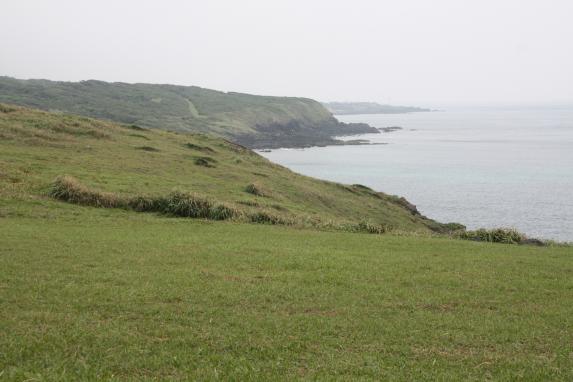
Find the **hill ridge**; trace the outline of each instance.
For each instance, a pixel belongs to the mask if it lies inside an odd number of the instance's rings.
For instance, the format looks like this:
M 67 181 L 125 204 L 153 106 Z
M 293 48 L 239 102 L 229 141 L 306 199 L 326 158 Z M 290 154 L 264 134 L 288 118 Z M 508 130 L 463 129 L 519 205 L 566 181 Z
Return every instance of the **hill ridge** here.
M 58 111 L 147 127 L 182 132 L 208 133 L 223 137 L 253 148 L 302 147 L 318 145 L 342 144 L 332 137 L 365 133 L 379 133 L 376 129 L 364 124 L 348 124 L 339 122 L 320 103 L 309 98 L 253 95 L 235 92 L 225 92 L 193 86 L 158 84 L 111 82 L 88 80 L 77 82 L 53 81 L 41 79 L 22 80 L 0 75 L 0 102 L 20 105 L 50 111 Z M 190 112 L 189 101 L 197 113 Z

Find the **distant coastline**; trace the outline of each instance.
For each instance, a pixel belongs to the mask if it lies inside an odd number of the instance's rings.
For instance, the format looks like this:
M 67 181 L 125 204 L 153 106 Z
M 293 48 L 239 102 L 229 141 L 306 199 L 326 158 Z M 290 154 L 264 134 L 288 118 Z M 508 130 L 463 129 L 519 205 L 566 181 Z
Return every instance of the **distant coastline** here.
M 337 115 L 373 114 L 397 114 L 419 112 L 430 112 L 435 110 L 420 107 L 404 106 L 397 106 L 380 104 L 373 102 L 329 102 L 323 104 L 332 114 Z

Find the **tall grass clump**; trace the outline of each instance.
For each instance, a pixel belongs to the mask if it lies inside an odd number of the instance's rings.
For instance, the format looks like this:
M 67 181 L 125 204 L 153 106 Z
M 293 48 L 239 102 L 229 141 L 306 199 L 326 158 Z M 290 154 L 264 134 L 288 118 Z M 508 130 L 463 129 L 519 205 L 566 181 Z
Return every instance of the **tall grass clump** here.
M 184 147 L 188 147 L 187 148 L 199 151 L 209 152 L 214 153 L 215 151 L 210 147 L 206 146 L 202 146 L 191 143 L 186 143 L 185 142 Z
M 135 211 L 140 212 L 161 212 L 165 211 L 169 202 L 167 198 L 157 196 L 153 197 L 149 196 L 136 196 L 128 199 L 128 207 Z
M 241 212 L 237 209 L 229 205 L 221 203 L 222 204 L 216 204 L 212 206 L 210 213 L 210 219 L 215 220 L 228 220 L 236 218 L 241 216 Z
M 150 146 L 139 146 L 141 147 L 137 147 L 137 149 L 149 152 L 159 152 L 160 150 L 154 147 Z
M 112 193 L 91 190 L 77 181 L 76 179 L 70 176 L 59 176 L 52 184 L 48 193 L 53 198 L 71 203 L 89 206 L 109 208 L 121 208 L 127 205 L 126 200 Z
M 292 219 L 288 219 L 268 211 L 256 211 L 251 213 L 247 215 L 248 221 L 255 223 L 263 224 L 280 225 L 293 225 L 296 223 Z
M 212 206 L 212 202 L 205 198 L 192 194 L 176 191 L 168 196 L 164 211 L 165 212 L 177 216 L 197 218 L 208 218 L 210 214 L 210 210 Z
M 90 206 L 108 208 L 125 208 L 140 212 L 157 212 L 181 217 L 200 218 L 215 220 L 226 220 L 241 217 L 241 211 L 230 205 L 213 201 L 199 195 L 177 191 L 173 192 L 167 196 L 144 196 L 122 197 L 115 194 L 91 190 L 72 177 L 68 176 L 59 176 L 52 184 L 48 193 L 53 198 L 71 203 Z
M 0 112 L 5 113 L 10 113 L 16 111 L 17 111 L 17 109 L 4 104 L 0 104 Z
M 176 191 L 170 194 L 167 198 L 162 212 L 181 217 L 202 218 L 214 220 L 227 220 L 240 216 L 240 211 L 235 208 L 225 204 L 217 203 L 198 195 Z
M 215 167 L 214 165 L 217 161 L 214 159 L 210 157 L 197 157 L 194 159 L 194 163 L 197 165 L 205 167 Z
M 505 228 L 487 229 L 481 229 L 461 232 L 456 236 L 462 239 L 495 243 L 514 244 L 518 244 L 527 243 L 528 241 L 527 237 L 523 234 L 514 229 Z
M 271 194 L 260 185 L 255 183 L 249 183 L 245 188 L 245 192 L 249 193 L 256 196 L 262 197 L 266 197 L 270 195 Z
M 353 226 L 352 225 L 352 230 L 356 232 L 360 232 L 374 234 L 383 234 L 389 231 L 388 227 L 384 225 L 380 225 L 371 223 L 367 221 L 360 221 L 359 223 Z

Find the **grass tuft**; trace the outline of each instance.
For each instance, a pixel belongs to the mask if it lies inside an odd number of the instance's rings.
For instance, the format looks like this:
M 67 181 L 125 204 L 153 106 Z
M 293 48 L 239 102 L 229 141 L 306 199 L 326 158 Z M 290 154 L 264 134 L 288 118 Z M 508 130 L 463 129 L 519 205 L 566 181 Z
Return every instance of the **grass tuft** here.
M 213 153 L 216 151 L 211 148 L 207 146 L 202 146 L 191 143 L 185 143 L 184 146 L 190 149 L 196 150 L 198 151 L 209 152 Z
M 17 109 L 4 104 L 0 104 L 0 112 L 5 113 L 9 113 L 17 111 Z
M 146 129 L 134 124 L 130 124 L 132 125 L 127 125 L 123 127 L 133 130 L 140 131 L 145 131 Z
M 91 190 L 78 182 L 75 178 L 68 176 L 59 176 L 52 184 L 49 194 L 53 198 L 75 204 L 98 207 L 113 208 L 120 208 L 126 206 L 126 201 L 122 198 L 112 193 L 96 191 Z
M 210 157 L 196 157 L 194 161 L 195 164 L 199 166 L 208 167 L 215 167 L 214 164 L 214 163 L 218 162 L 216 160 Z
M 160 150 L 156 148 L 149 146 L 138 146 L 137 149 L 149 152 L 159 152 Z
M 355 225 L 354 224 L 352 231 L 359 232 L 374 234 L 383 234 L 389 231 L 389 228 L 383 225 L 374 224 L 370 222 L 366 221 L 362 221 Z
M 256 196 L 262 197 L 266 197 L 270 196 L 270 193 L 263 187 L 259 184 L 255 183 L 249 183 L 245 188 L 245 192 L 249 193 Z
M 483 229 L 484 228 L 472 231 L 464 231 L 457 234 L 456 236 L 461 239 L 494 243 L 517 244 L 528 243 L 529 239 L 523 234 L 514 229 L 507 228 Z
M 287 219 L 283 217 L 268 211 L 257 211 L 249 214 L 248 219 L 250 222 L 262 224 L 281 225 L 293 225 L 294 221 L 290 219 Z
M 134 137 L 140 138 L 148 141 L 151 140 L 150 138 L 146 136 L 141 134 L 137 134 L 133 133 L 134 134 L 129 134 L 129 136 Z
M 168 202 L 167 198 L 159 197 L 140 196 L 136 196 L 129 199 L 128 203 L 128 207 L 135 211 L 140 212 L 161 212 L 166 210 Z

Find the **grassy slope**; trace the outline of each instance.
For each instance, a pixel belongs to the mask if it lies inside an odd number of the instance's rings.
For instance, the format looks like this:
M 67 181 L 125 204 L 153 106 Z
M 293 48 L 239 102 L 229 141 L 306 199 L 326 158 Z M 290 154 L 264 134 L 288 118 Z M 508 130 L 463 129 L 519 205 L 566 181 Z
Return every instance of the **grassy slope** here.
M 327 207 L 308 195 L 318 190 L 336 192 L 340 186 L 299 177 L 254 155 L 240 154 L 221 141 L 159 132 L 136 131 L 89 120 L 21 110 L 0 114 L 0 352 L 0 378 L 7 380 L 163 380 L 167 379 L 232 380 L 336 379 L 405 380 L 573 380 L 573 250 L 569 247 L 538 247 L 488 244 L 432 238 L 324 232 L 283 227 L 163 217 L 153 214 L 75 206 L 45 198 L 40 194 L 55 174 L 72 173 L 90 185 L 122 192 L 142 191 L 163 192 L 177 185 L 245 199 L 241 184 L 252 178 L 254 169 L 281 185 L 272 191 L 280 193 L 294 180 L 307 190 L 300 195 L 293 188 L 281 203 L 295 209 L 295 202 L 308 203 L 304 206 L 337 216 L 343 206 Z M 206 170 L 188 163 L 197 152 L 181 150 L 181 139 L 210 146 L 217 150 L 218 166 Z M 340 188 L 351 204 L 367 203 L 369 199 Z M 148 152 L 135 148 L 141 145 L 154 146 L 162 151 Z M 235 166 L 223 158 L 242 159 Z
M 79 117 L 47 113 L 24 108 L 10 107 L 13 111 L 0 113 L 0 192 L 40 195 L 57 175 L 71 175 L 90 187 L 129 195 L 138 194 L 163 195 L 176 188 L 203 194 L 225 202 L 258 204 L 260 208 L 274 211 L 278 214 L 321 217 L 322 221 L 356 222 L 364 220 L 404 230 L 428 231 L 428 226 L 437 226 L 434 222 L 415 216 L 395 202 L 393 198 L 358 188 L 349 187 L 296 174 L 285 168 L 274 164 L 253 152 L 222 140 L 202 135 L 177 134 L 158 130 L 135 130 L 118 125 Z M 245 192 L 246 186 L 254 182 L 267 193 L 268 197 L 258 197 Z M 215 167 L 205 167 L 194 164 L 198 157 L 213 158 Z M 186 147 L 187 143 L 200 146 L 203 150 Z
M 338 123 L 322 105 L 314 100 L 303 98 L 258 96 L 236 93 L 228 93 L 191 86 L 109 83 L 100 81 L 58 82 L 43 80 L 19 80 L 7 77 L 0 77 L 0 102 L 11 103 L 48 110 L 55 110 L 149 127 L 185 132 L 208 132 L 250 144 L 267 146 L 320 143 L 329 141 L 332 134 L 343 135 L 345 125 Z M 365 132 L 365 126 L 354 126 Z

